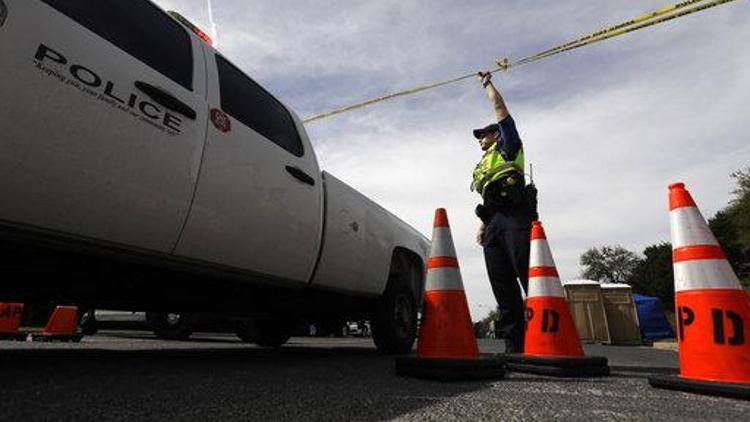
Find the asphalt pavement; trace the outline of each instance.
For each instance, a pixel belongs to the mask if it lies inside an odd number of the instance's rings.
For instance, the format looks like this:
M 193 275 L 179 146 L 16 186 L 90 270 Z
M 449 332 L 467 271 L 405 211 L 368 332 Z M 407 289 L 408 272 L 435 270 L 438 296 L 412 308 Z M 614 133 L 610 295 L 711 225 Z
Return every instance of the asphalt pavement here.
M 294 338 L 282 349 L 269 350 L 242 343 L 232 336 L 220 334 L 203 335 L 188 342 L 159 341 L 146 332 L 109 332 L 86 338 L 79 344 L 0 342 L 0 420 L 306 420 L 475 420 L 750 420 L 750 402 L 653 389 L 645 378 L 652 373 L 676 373 L 678 356 L 674 351 L 643 347 L 586 346 L 587 355 L 608 356 L 613 374 L 608 378 L 564 379 L 510 372 L 504 380 L 448 383 L 396 377 L 393 358 L 378 354 L 369 338 Z M 502 352 L 502 346 L 495 340 L 482 340 L 479 347 L 486 353 Z

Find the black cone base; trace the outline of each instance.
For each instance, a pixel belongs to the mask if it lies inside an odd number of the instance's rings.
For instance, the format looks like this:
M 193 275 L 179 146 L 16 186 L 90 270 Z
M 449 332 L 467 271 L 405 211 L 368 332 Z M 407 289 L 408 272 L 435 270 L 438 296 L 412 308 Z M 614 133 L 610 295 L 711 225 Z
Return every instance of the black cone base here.
M 499 379 L 505 377 L 505 360 L 503 356 L 493 355 L 481 355 L 475 358 L 452 359 L 442 358 L 425 358 L 414 356 L 404 356 L 395 358 L 395 366 L 397 375 L 411 377 L 447 381 L 458 381 L 492 379 Z
M 702 394 L 750 400 L 750 384 L 727 383 L 697 380 L 684 378 L 674 375 L 659 375 L 648 377 L 649 384 L 653 387 Z
M 607 358 L 595 356 L 571 357 L 557 357 L 559 356 L 545 357 L 529 356 L 518 354 L 506 354 L 507 370 L 514 371 L 561 377 L 589 377 L 608 376 L 610 373 Z

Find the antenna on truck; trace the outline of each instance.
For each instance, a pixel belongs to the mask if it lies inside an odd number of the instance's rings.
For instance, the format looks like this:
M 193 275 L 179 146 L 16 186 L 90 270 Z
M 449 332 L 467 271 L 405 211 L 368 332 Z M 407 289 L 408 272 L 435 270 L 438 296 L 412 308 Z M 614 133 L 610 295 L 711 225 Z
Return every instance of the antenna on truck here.
M 213 41 L 213 46 L 216 47 L 218 46 L 218 41 L 217 26 L 215 22 L 213 17 L 212 2 L 211 0 L 207 0 L 208 16 L 209 21 L 210 25 L 211 37 Z
M 533 163 L 529 163 L 529 172 L 530 184 L 534 184 L 533 177 Z

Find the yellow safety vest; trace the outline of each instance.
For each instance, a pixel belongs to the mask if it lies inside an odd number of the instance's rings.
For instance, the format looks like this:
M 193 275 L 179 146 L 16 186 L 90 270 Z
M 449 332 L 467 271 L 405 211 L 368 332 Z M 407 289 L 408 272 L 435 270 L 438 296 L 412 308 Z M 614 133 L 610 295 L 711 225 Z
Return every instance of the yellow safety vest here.
M 512 161 L 507 161 L 501 152 L 497 150 L 497 142 L 486 151 L 482 158 L 473 171 L 473 181 L 471 187 L 472 191 L 476 190 L 483 197 L 486 188 L 492 183 L 501 179 L 505 176 L 512 172 L 517 172 L 523 175 L 525 163 L 523 148 L 519 149 L 515 159 Z M 523 178 L 520 180 L 509 178 L 507 184 L 523 183 Z

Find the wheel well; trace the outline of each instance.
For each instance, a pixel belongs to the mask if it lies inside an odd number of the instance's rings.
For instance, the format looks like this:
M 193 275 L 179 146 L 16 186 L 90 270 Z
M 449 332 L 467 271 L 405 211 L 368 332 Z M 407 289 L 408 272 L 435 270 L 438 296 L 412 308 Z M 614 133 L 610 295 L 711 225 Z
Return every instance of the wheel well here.
M 408 249 L 401 247 L 396 247 L 393 252 L 392 256 L 387 289 L 391 286 L 392 283 L 405 282 L 409 284 L 415 295 L 415 298 L 421 309 L 422 296 L 424 289 L 424 282 L 425 266 L 420 256 Z

